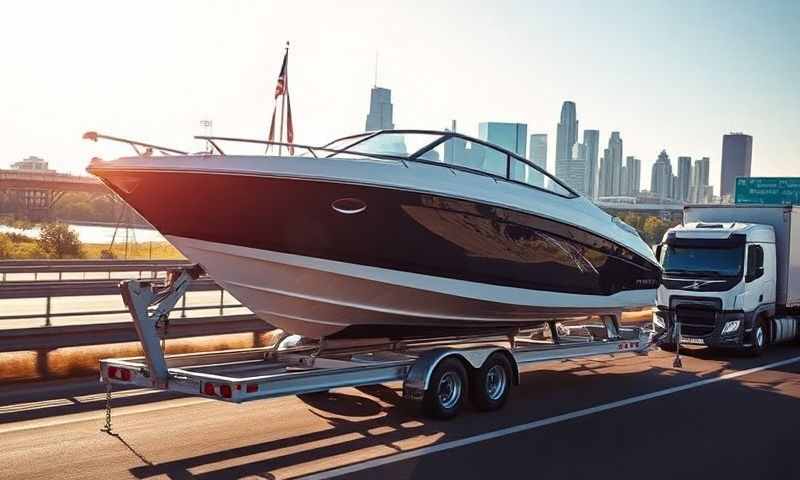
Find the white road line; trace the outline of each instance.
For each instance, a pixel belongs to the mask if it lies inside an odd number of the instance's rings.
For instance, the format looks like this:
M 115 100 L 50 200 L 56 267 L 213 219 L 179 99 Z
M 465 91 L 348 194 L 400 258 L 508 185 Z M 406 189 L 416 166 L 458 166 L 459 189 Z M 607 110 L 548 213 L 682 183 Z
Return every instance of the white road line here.
M 322 480 L 345 475 L 389 464 L 403 461 L 439 452 L 457 448 L 530 430 L 634 404 L 684 391 L 689 390 L 794 363 L 800 362 L 799 356 L 757 367 L 720 376 L 662 390 L 559 415 L 474 436 L 417 449 L 346 466 L 322 472 L 301 477 L 297 480 Z

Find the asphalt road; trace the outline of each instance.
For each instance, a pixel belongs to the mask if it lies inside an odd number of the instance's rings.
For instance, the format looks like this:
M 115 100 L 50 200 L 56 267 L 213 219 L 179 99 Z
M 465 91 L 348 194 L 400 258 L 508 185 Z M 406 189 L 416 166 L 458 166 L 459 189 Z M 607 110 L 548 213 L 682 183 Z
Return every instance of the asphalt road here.
M 292 397 L 236 405 L 138 390 L 117 393 L 113 421 L 116 435 L 101 433 L 104 405 L 101 390 L 91 381 L 0 388 L 0 479 L 105 478 L 345 478 L 349 479 L 440 478 L 800 478 L 800 465 L 797 455 L 800 415 L 800 349 L 796 346 L 776 347 L 761 358 L 718 358 L 701 349 L 685 356 L 683 369 L 672 369 L 672 355 L 657 351 L 648 356 L 543 364 L 527 372 L 503 411 L 486 414 L 468 409 L 450 423 L 419 418 L 413 405 L 399 399 L 398 384 L 340 391 L 304 400 Z

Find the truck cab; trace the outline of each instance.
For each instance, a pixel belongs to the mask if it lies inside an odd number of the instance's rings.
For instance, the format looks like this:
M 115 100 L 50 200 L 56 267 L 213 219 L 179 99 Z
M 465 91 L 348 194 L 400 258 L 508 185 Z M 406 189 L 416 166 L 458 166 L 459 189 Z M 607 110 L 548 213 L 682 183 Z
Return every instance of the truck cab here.
M 771 225 L 738 222 L 733 215 L 730 222 L 691 222 L 672 228 L 665 233 L 662 244 L 657 246 L 656 254 L 664 269 L 662 283 L 657 291 L 657 307 L 653 317 L 653 327 L 658 332 L 669 331 L 661 346 L 672 350 L 677 342 L 743 350 L 756 354 L 761 353 L 770 342 L 771 322 L 776 313 L 776 285 L 777 271 L 775 230 Z

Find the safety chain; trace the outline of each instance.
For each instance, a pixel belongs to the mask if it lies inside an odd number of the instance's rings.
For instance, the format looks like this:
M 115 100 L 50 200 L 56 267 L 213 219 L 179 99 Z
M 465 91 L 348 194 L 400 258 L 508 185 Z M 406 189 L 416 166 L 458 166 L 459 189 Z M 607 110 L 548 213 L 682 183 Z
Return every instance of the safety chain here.
M 162 355 L 166 354 L 166 340 L 168 332 L 169 322 L 169 315 L 163 315 L 160 320 L 160 322 L 163 326 L 163 332 L 161 338 L 161 351 Z
M 106 383 L 106 401 L 105 422 L 105 426 L 100 430 L 106 433 L 110 434 L 112 433 L 111 414 L 112 385 L 107 378 Z

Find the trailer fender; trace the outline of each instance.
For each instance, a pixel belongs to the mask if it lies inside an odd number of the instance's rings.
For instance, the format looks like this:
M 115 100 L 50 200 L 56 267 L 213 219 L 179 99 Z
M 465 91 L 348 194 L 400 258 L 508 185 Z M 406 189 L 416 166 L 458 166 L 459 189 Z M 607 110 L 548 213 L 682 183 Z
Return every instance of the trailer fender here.
M 455 357 L 467 367 L 479 370 L 490 355 L 499 352 L 507 357 L 513 369 L 513 385 L 519 385 L 519 369 L 515 358 L 508 350 L 502 347 L 497 346 L 493 347 L 459 350 L 450 348 L 440 348 L 428 351 L 418 358 L 410 368 L 404 381 L 403 388 L 403 397 L 420 401 L 429 385 L 430 379 L 437 366 L 446 358 Z

